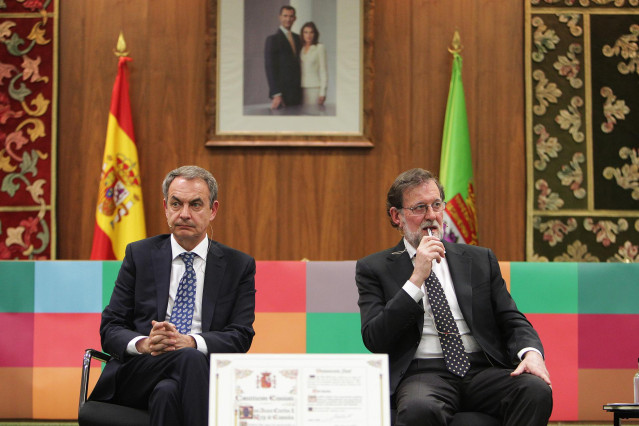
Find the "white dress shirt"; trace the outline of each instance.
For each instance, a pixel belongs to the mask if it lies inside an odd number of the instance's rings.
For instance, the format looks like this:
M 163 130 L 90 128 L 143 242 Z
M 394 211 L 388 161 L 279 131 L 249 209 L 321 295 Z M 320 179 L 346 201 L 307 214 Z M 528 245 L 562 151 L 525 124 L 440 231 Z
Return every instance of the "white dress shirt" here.
M 196 275 L 196 287 L 195 306 L 190 335 L 195 339 L 197 349 L 204 354 L 208 354 L 208 349 L 205 341 L 203 337 L 196 333 L 201 333 L 202 329 L 202 301 L 204 278 L 209 242 L 209 238 L 205 238 L 191 251 L 196 254 L 193 265 Z M 175 240 L 172 234 L 170 238 L 172 253 L 172 259 L 168 300 L 166 315 L 164 320 L 169 321 L 175 300 L 179 283 L 185 271 L 186 266 L 179 254 L 187 251 Z M 127 346 L 127 352 L 131 354 L 140 354 L 135 347 L 136 342 L 148 336 L 140 336 L 131 340 Z
M 424 325 L 420 342 L 416 352 L 415 357 L 424 359 L 433 358 L 443 358 L 439 336 L 435 327 L 434 318 L 425 287 L 422 282 L 421 290 L 408 280 L 403 287 L 406 292 L 418 303 L 422 299 L 425 312 L 424 317 Z M 459 306 L 452 280 L 446 259 L 444 258 L 438 263 L 434 261 L 432 269 L 439 280 L 442 286 L 458 329 L 466 352 L 482 352 L 481 348 L 472 335 Z M 404 239 L 404 243 L 408 254 L 414 263 L 414 258 L 417 250 Z
M 424 319 L 424 326 L 420 343 L 416 352 L 414 358 L 443 358 L 439 337 L 435 326 L 433 313 L 426 295 L 426 290 L 423 282 L 420 290 L 408 279 L 402 288 L 418 303 L 421 299 L 425 310 Z M 473 336 L 461 312 L 456 296 L 447 261 L 444 257 L 439 263 L 433 261 L 432 269 L 439 280 L 443 288 L 457 326 L 459 330 L 466 353 L 477 352 L 482 352 L 481 348 Z M 414 265 L 414 258 L 416 254 L 416 250 L 404 237 L 404 246 Z M 525 353 L 532 350 L 541 355 L 541 352 L 535 348 L 527 347 L 520 350 L 517 355 L 521 361 Z

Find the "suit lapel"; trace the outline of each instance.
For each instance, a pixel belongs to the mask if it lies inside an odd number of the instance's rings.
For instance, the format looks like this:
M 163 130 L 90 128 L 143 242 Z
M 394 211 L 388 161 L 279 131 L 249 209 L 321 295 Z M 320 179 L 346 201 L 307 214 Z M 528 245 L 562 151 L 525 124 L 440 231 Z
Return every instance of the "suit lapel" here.
M 398 288 L 399 290 L 410 277 L 414 268 L 411 260 L 405 248 L 403 240 L 401 240 L 398 245 L 389 252 L 386 257 L 387 263 L 387 267 L 392 278 L 393 276 Z
M 172 259 L 172 254 L 170 238 L 166 238 L 161 241 L 153 248 L 152 257 L 152 261 L 154 272 L 156 291 L 156 295 L 157 317 L 159 321 L 164 321 L 166 316 L 170 283 L 170 278 Z
M 387 263 L 387 267 L 391 277 L 393 278 L 396 284 L 396 289 L 394 289 L 394 294 L 399 291 L 403 291 L 402 288 L 406 282 L 411 276 L 414 269 L 413 263 L 405 247 L 403 239 L 402 239 L 397 246 L 392 249 L 386 256 Z M 424 324 L 424 319 L 423 315 L 420 315 L 414 326 L 416 337 L 421 335 Z M 423 310 L 424 307 L 420 300 L 419 304 Z
M 219 292 L 222 285 L 222 281 L 226 267 L 226 262 L 223 257 L 223 253 L 215 242 L 211 241 L 210 247 L 207 256 L 203 290 L 202 311 L 202 333 L 210 329 L 215 309 L 215 303 L 218 297 Z
M 466 322 L 471 326 L 473 318 L 472 313 L 472 293 L 471 276 L 472 258 L 464 254 L 463 246 L 444 242 L 446 252 L 446 256 L 458 303 Z

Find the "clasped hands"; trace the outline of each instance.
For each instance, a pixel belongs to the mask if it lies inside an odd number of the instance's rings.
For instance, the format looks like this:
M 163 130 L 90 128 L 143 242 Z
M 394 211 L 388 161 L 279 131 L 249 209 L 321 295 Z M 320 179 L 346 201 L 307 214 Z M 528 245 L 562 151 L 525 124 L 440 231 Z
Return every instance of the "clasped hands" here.
M 140 340 L 136 343 L 136 349 L 141 353 L 156 356 L 164 353 L 181 349 L 187 347 L 195 348 L 196 344 L 195 340 L 192 336 L 179 333 L 174 325 L 167 321 L 157 322 L 159 321 L 152 321 L 152 328 L 148 337 Z

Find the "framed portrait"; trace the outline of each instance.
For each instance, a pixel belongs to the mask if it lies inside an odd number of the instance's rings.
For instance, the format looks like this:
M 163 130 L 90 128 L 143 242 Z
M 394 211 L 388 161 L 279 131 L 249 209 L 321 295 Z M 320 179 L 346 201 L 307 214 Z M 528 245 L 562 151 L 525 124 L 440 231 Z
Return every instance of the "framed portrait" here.
M 372 32 L 373 0 L 290 0 L 283 4 L 281 0 L 209 0 L 207 49 L 209 54 L 207 62 L 207 147 L 227 146 L 336 147 L 371 147 L 372 103 Z

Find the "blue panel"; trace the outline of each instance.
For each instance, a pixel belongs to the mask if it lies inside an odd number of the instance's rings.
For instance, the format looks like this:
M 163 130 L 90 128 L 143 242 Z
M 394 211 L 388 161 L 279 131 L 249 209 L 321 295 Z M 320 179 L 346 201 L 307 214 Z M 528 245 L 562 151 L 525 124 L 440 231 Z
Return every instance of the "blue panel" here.
M 35 295 L 34 312 L 39 313 L 100 313 L 102 309 L 102 261 L 51 261 L 49 262 L 37 262 L 35 266 Z

